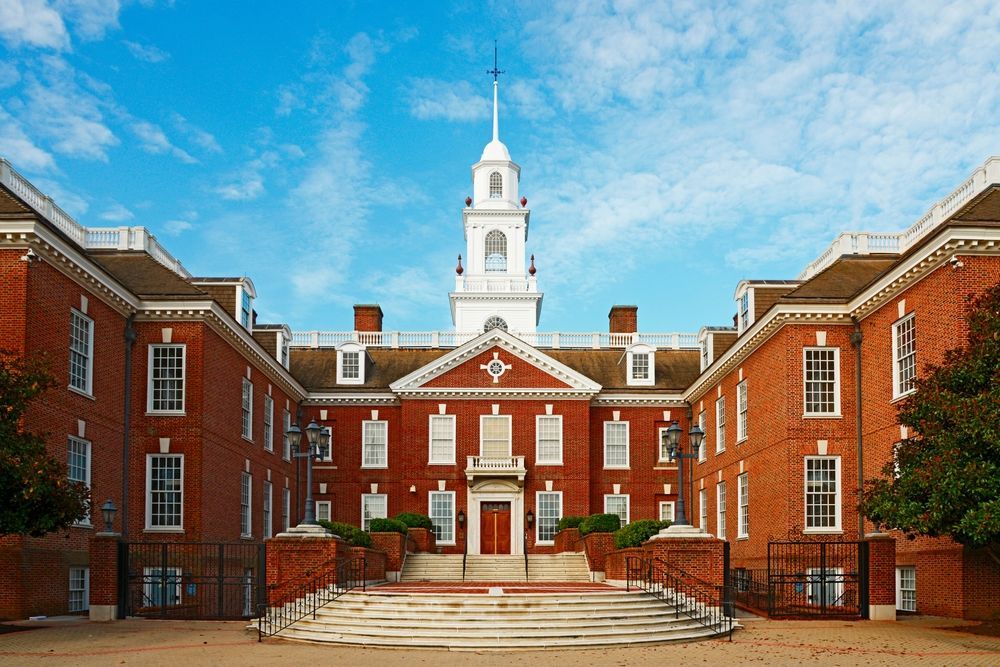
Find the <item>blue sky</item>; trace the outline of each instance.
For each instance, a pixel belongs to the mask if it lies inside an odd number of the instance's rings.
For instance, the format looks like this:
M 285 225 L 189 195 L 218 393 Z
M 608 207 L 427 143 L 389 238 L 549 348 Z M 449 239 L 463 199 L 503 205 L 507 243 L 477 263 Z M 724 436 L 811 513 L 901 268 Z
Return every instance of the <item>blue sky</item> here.
M 146 225 L 196 275 L 250 275 L 257 286 L 260 320 L 289 322 L 294 329 L 350 329 L 353 302 L 381 302 L 389 329 L 450 329 L 448 301 L 456 255 L 464 251 L 460 211 L 471 186 L 469 170 L 489 138 L 493 38 L 501 44 L 501 137 L 522 169 L 521 189 L 532 210 L 530 241 L 545 299 L 540 330 L 604 331 L 612 303 L 636 303 L 644 331 L 684 331 L 731 322 L 734 286 L 742 278 L 792 278 L 843 230 L 903 230 L 1000 147 L 1000 3 L 766 2 L 540 2 L 536 3 L 128 2 L 89 0 L 0 0 L 0 154 L 87 226 Z

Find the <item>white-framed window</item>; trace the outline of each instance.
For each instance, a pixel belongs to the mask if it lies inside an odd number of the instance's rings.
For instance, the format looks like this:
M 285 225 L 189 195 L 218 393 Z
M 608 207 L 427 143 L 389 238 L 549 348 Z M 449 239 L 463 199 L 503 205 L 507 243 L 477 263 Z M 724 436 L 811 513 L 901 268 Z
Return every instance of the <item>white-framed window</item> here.
M 893 398 L 898 398 L 911 392 L 915 389 L 916 367 L 915 314 L 911 313 L 892 325 L 893 351 Z
M 92 447 L 89 441 L 73 436 L 69 436 L 67 446 L 67 478 L 71 481 L 82 483 L 89 489 L 91 482 L 91 457 Z M 91 525 L 89 513 L 77 521 L 75 525 Z
M 431 519 L 436 542 L 442 544 L 455 544 L 455 491 L 430 491 L 428 500 L 429 515 Z
M 363 451 L 362 468 L 387 468 L 387 421 L 362 421 L 362 445 Z
M 752 323 L 752 289 L 746 288 L 739 297 L 737 301 L 738 305 L 738 333 L 742 333 L 747 330 Z
M 808 416 L 840 416 L 839 361 L 839 348 L 825 347 L 806 347 L 803 353 L 804 414 Z
M 536 496 L 536 544 L 553 544 L 559 521 L 562 517 L 562 492 L 537 491 Z
M 720 396 L 715 403 L 716 429 L 716 452 L 720 453 L 726 450 L 726 415 L 725 396 Z
M 487 458 L 503 458 L 511 456 L 511 415 L 481 415 L 480 420 L 480 456 Z
M 483 329 L 484 332 L 488 332 L 494 329 L 499 329 L 504 331 L 508 331 L 508 324 L 502 317 L 494 315 L 487 318 L 484 324 Z
M 93 320 L 75 309 L 71 309 L 70 318 L 69 363 L 69 387 L 89 395 L 93 395 Z
M 748 435 L 747 425 L 748 427 L 748 396 L 747 380 L 744 380 L 736 386 L 737 394 L 737 407 L 738 411 L 737 418 L 737 435 L 736 440 L 737 444 L 747 439 Z
M 489 175 L 489 194 L 491 199 L 500 199 L 503 195 L 503 181 L 502 176 L 499 172 L 495 171 Z
M 716 534 L 719 539 L 726 539 L 726 481 L 716 483 L 717 511 L 717 532 Z
M 356 342 L 346 342 L 337 347 L 337 384 L 360 385 L 365 382 L 365 376 L 367 352 L 364 346 Z
M 68 606 L 68 612 L 79 612 L 89 610 L 90 576 L 90 569 L 86 567 L 69 567 Z
M 387 494 L 362 494 L 361 502 L 362 518 L 361 529 L 368 532 L 371 519 L 378 518 L 387 518 Z
M 896 608 L 901 611 L 916 612 L 917 610 L 916 601 L 916 570 L 915 566 L 901 566 L 896 568 Z
M 666 521 L 675 522 L 675 501 L 660 501 L 658 505 L 659 513 L 659 521 Z
M 699 529 L 704 532 L 707 532 L 708 526 L 708 490 L 703 488 L 699 490 Z
M 840 475 L 841 460 L 839 456 L 806 456 L 805 464 L 805 532 L 840 531 L 841 523 L 840 490 L 841 486 Z
M 504 272 L 507 268 L 507 239 L 504 233 L 499 230 L 495 229 L 488 232 L 485 238 L 485 251 L 484 255 L 485 267 L 485 272 Z
M 838 567 L 830 568 L 813 568 L 806 568 L 806 572 L 808 584 L 807 595 L 808 602 L 813 605 L 838 606 L 843 604 L 842 599 L 844 592 L 844 582 L 843 569 Z
M 536 420 L 536 465 L 562 465 L 563 441 L 562 433 L 563 419 L 561 415 L 537 415 Z
M 429 415 L 429 464 L 454 465 L 455 459 L 456 416 L 452 415 Z
M 743 473 L 738 476 L 738 515 L 737 538 L 749 538 L 749 500 L 748 473 Z
M 290 350 L 291 342 L 289 334 L 286 332 L 281 332 L 279 335 L 279 361 L 284 368 L 288 369 L 290 361 Z
M 153 531 L 160 530 L 175 531 L 183 529 L 183 486 L 184 454 L 148 454 L 147 459 L 146 484 L 146 514 L 145 529 Z
M 242 437 L 249 440 L 252 440 L 252 424 L 253 402 L 253 383 L 247 378 L 243 378 L 242 383 Z
M 243 471 L 241 475 L 240 521 L 241 537 L 252 537 L 252 500 L 251 496 L 252 480 L 252 475 L 248 472 Z
M 272 397 L 265 394 L 264 398 L 263 415 L 263 424 L 264 432 L 263 437 L 265 451 L 273 451 L 273 424 L 274 402 Z
M 629 421 L 613 421 L 604 423 L 604 468 L 628 468 L 630 464 L 629 457 Z
M 291 416 L 290 411 L 286 409 L 283 411 L 282 420 L 282 433 L 283 451 L 282 458 L 287 461 L 291 460 L 291 445 L 289 440 L 287 434 L 291 426 Z
M 704 371 L 711 363 L 712 347 L 712 335 L 706 334 L 700 341 L 700 371 Z
M 144 567 L 143 572 L 143 606 L 156 607 L 180 605 L 182 598 L 182 582 L 183 570 L 179 567 Z
M 669 448 L 668 427 L 660 427 L 657 429 L 658 437 L 658 462 L 663 463 L 671 463 Z
M 629 347 L 626 354 L 627 360 L 627 385 L 632 386 L 652 386 L 655 382 L 655 370 L 654 366 L 655 354 L 655 347 L 643 344 L 637 344 Z
M 342 375 L 345 380 L 352 379 L 357 380 L 360 376 L 360 352 L 354 351 L 343 351 Z
M 252 310 L 252 299 L 250 293 L 245 288 L 241 287 L 240 290 L 241 297 L 240 302 L 240 321 L 243 327 L 248 329 L 251 328 Z
M 628 494 L 604 494 L 604 513 L 609 514 L 615 514 L 619 516 L 622 528 L 631 521 L 629 520 L 630 499 Z
M 315 517 L 317 521 L 331 521 L 332 501 L 315 501 Z
M 698 452 L 698 462 L 705 462 L 707 459 L 708 443 L 703 439 Z M 706 427 L 706 412 L 703 410 L 699 412 L 698 419 L 698 425 L 704 434 Z
M 333 440 L 333 429 L 329 426 L 322 426 L 322 432 L 328 434 L 329 438 L 327 444 L 324 446 L 320 444 L 317 445 L 317 455 L 319 461 L 328 462 L 332 462 Z
M 147 411 L 153 413 L 183 414 L 185 399 L 185 346 L 181 344 L 150 344 L 148 355 Z
M 291 514 L 291 489 L 287 488 L 282 488 L 282 512 L 281 523 L 283 532 L 287 532 L 290 528 Z
M 270 538 L 272 535 L 272 503 L 273 499 L 272 488 L 272 483 L 265 479 L 263 483 L 262 506 L 262 522 L 263 520 L 262 535 L 263 538 Z

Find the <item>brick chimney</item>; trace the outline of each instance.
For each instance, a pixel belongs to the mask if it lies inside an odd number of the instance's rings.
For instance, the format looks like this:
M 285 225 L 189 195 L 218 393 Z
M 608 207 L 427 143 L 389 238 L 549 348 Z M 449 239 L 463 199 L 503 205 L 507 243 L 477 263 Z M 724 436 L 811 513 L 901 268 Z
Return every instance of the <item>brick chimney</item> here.
M 364 332 L 382 332 L 383 311 L 378 304 L 356 304 L 354 307 L 354 327 L 355 331 Z
M 610 333 L 633 333 L 637 331 L 637 311 L 638 307 L 634 305 L 613 305 L 609 313 L 609 329 Z

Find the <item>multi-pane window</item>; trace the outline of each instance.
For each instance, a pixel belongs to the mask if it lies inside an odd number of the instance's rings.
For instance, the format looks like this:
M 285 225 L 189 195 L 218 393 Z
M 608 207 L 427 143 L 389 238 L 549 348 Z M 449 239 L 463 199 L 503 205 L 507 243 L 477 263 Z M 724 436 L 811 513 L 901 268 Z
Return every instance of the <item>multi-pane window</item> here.
M 241 305 L 240 320 L 242 325 L 246 328 L 250 328 L 251 318 L 251 297 L 248 291 L 244 288 L 240 289 L 241 295 Z
M 147 456 L 147 492 L 146 529 L 175 530 L 182 528 L 183 506 L 183 454 L 161 454 Z
M 726 447 L 726 419 L 725 396 L 720 396 L 717 400 L 715 405 L 716 419 L 716 453 L 724 451 Z
M 363 452 L 362 467 L 371 468 L 387 468 L 387 421 L 362 421 L 362 446 Z
M 360 379 L 360 351 L 348 351 L 346 350 L 342 352 L 342 378 L 347 379 Z
M 675 503 L 672 501 L 659 501 L 659 521 L 668 521 L 673 522 L 675 519 Z
M 896 599 L 896 608 L 901 611 L 916 612 L 916 570 L 915 566 L 896 567 L 897 592 Z
M 89 584 L 90 572 L 89 568 L 71 567 L 69 570 L 69 586 L 68 611 L 73 612 L 79 612 L 89 610 Z
M 557 525 L 562 516 L 562 492 L 538 492 L 536 498 L 537 509 L 536 526 L 536 543 L 547 543 L 552 542 L 557 531 Z
M 143 572 L 143 603 L 151 607 L 180 605 L 182 598 L 182 587 L 183 569 L 179 567 L 144 567 Z
M 701 356 L 700 359 L 700 370 L 704 370 L 706 368 L 710 365 L 709 358 L 710 360 L 709 343 L 707 338 L 701 342 L 700 347 Z
M 69 435 L 68 442 L 67 471 L 67 478 L 71 481 L 82 483 L 89 489 L 91 479 L 91 442 Z M 90 524 L 89 514 L 79 519 L 78 524 Z
M 708 489 L 699 489 L 699 529 L 703 531 L 707 531 L 708 525 Z
M 708 446 L 704 439 L 698 449 L 698 461 L 703 462 L 707 460 L 707 456 Z M 702 432 L 705 433 L 706 423 L 706 413 L 703 409 L 699 414 L 698 419 L 698 425 Z
M 291 490 L 285 487 L 282 491 L 282 514 L 281 521 L 282 529 L 285 533 L 289 530 L 291 517 Z
M 263 418 L 263 424 L 264 432 L 263 436 L 264 442 L 264 449 L 267 451 L 273 451 L 273 424 L 274 402 L 272 396 L 264 395 Z
M 149 348 L 148 412 L 162 412 L 179 413 L 184 411 L 185 346 L 181 345 L 169 345 L 153 344 Z
M 749 324 L 749 290 L 744 291 L 739 300 L 739 326 L 740 332 L 745 331 Z
M 604 496 L 604 513 L 611 514 L 615 514 L 619 516 L 622 528 L 629 523 L 629 494 L 608 494 Z
M 804 348 L 804 411 L 806 415 L 836 415 L 840 413 L 838 371 L 839 363 L 839 348 Z
M 318 521 L 331 521 L 332 502 L 330 501 L 315 501 L 315 519 Z
M 629 464 L 629 422 L 604 422 L 604 468 L 627 468 Z
M 805 530 L 840 530 L 839 477 L 840 457 L 805 457 Z
M 252 417 L 253 387 L 252 382 L 247 378 L 243 378 L 242 385 L 242 436 L 248 439 L 252 439 Z
M 498 172 L 495 171 L 490 174 L 489 181 L 489 193 L 491 199 L 497 199 L 502 198 L 502 175 Z
M 455 543 L 454 518 L 454 505 L 455 493 L 451 491 L 432 491 L 429 495 L 429 515 L 431 519 L 436 542 L 440 543 L 451 544 Z
M 263 483 L 263 489 L 262 504 L 263 538 L 269 538 L 272 534 L 272 482 L 265 480 Z
M 504 319 L 498 316 L 490 316 L 485 322 L 483 328 L 484 332 L 492 331 L 494 329 L 500 329 L 504 331 L 508 331 L 508 324 Z
M 738 515 L 737 538 L 745 538 L 749 537 L 749 520 L 748 473 L 743 473 L 738 476 Z
M 536 416 L 536 464 L 562 464 L 562 417 L 555 415 Z
M 488 272 L 501 272 L 506 271 L 507 265 L 507 239 L 503 232 L 495 229 L 488 232 L 485 238 L 485 270 Z
M 69 365 L 69 386 L 87 394 L 92 394 L 93 356 L 93 320 L 79 312 L 71 309 L 70 320 Z
M 916 366 L 915 315 L 911 314 L 893 325 L 893 358 L 894 396 L 901 396 L 913 390 L 915 386 Z
M 291 459 L 291 445 L 287 434 L 291 426 L 291 415 L 289 410 L 284 410 L 282 420 L 283 457 L 286 461 Z
M 241 473 L 241 487 L 240 518 L 241 536 L 246 537 L 252 536 L 251 494 L 252 478 L 251 474 L 245 471 Z
M 720 482 L 716 484 L 717 507 L 717 537 L 720 539 L 726 539 L 726 482 Z
M 480 456 L 487 458 L 502 458 L 511 456 L 511 416 L 481 416 L 481 439 Z
M 387 518 L 387 494 L 362 494 L 362 530 L 369 531 L 371 518 Z
M 658 458 L 659 462 L 670 462 L 669 441 L 667 433 L 668 429 L 667 427 L 660 427 L 658 430 L 658 441 L 659 445 L 658 454 Z
M 455 464 L 455 438 L 456 418 L 452 415 L 431 415 L 429 429 L 430 433 L 429 456 L 429 464 Z
M 635 353 L 632 356 L 631 379 L 636 380 L 647 380 L 650 376 L 650 355 L 646 353 Z
M 737 443 L 741 442 L 748 437 L 747 426 L 747 414 L 748 410 L 747 403 L 747 381 L 745 380 L 737 384 Z

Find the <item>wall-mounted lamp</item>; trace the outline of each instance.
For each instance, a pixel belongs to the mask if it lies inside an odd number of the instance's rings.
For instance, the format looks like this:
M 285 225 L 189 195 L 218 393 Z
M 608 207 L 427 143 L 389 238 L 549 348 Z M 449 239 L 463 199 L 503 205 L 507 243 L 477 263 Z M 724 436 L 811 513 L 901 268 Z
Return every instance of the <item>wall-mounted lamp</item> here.
M 460 528 L 464 527 L 466 516 L 464 510 L 459 510 L 457 517 L 458 523 Z
M 527 522 L 529 528 L 532 527 L 534 522 L 535 516 L 532 510 L 530 509 L 529 509 L 526 516 Z

